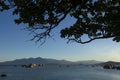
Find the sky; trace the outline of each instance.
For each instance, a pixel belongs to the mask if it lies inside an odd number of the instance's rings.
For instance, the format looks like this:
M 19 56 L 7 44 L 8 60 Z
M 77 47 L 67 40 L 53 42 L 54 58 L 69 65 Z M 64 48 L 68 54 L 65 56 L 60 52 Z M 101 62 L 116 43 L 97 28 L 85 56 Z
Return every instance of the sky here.
M 67 44 L 67 40 L 65 39 L 61 39 L 59 34 L 61 27 L 64 27 L 68 25 L 70 25 L 76 20 L 74 20 L 69 17 L 62 22 L 58 27 L 58 28 L 54 30 L 53 34 L 53 38 L 47 39 L 46 43 L 41 46 L 40 47 L 40 43 L 37 43 L 37 45 L 34 41 L 30 41 L 30 40 L 32 37 L 33 36 L 29 34 L 30 32 L 22 29 L 26 26 L 28 25 L 22 24 L 18 25 L 14 23 L 14 19 L 18 17 L 16 16 L 12 16 L 12 15 L 11 11 L 6 11 L 2 13 L 0 13 L 0 62 L 7 61 L 24 58 L 28 58 L 32 57 L 35 58 L 40 57 L 45 58 L 49 58 L 61 60 L 66 59 L 64 60 L 75 61 L 91 60 L 106 61 L 115 61 L 120 62 L 120 43 L 113 42 L 112 39 L 96 40 L 92 42 L 87 44 L 83 44 L 75 43 L 75 42 Z

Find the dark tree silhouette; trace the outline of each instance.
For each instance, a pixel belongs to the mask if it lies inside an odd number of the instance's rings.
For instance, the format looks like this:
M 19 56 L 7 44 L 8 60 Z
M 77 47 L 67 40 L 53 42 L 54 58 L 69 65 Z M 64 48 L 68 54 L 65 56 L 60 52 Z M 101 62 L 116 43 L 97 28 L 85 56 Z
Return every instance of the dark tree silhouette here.
M 113 41 L 120 42 L 120 0 L 0 0 L 0 12 L 11 9 L 13 9 L 13 15 L 18 15 L 18 18 L 13 21 L 18 24 L 23 23 L 28 25 L 27 29 L 28 29 L 33 32 L 34 38 L 33 36 L 33 40 L 40 41 L 45 41 L 47 37 L 48 37 L 52 36 L 50 35 L 51 31 L 55 28 L 69 15 L 77 21 L 70 26 L 67 26 L 61 30 L 61 38 L 65 38 L 69 40 L 67 41 L 74 41 L 83 44 L 88 43 L 94 40 L 98 39 L 102 39 L 113 38 Z M 84 41 L 82 38 L 84 36 L 88 37 L 87 40 Z

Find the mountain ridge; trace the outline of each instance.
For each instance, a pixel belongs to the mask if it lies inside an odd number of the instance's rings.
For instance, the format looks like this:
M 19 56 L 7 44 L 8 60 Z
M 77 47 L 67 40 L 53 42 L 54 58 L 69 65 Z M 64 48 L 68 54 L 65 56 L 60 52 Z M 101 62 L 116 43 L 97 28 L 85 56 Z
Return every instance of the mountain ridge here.
M 29 64 L 33 63 L 38 64 L 42 64 L 40 63 L 47 64 L 91 64 L 89 65 L 94 64 L 104 64 L 108 62 L 105 62 L 93 60 L 89 60 L 79 61 L 74 62 L 66 60 L 59 60 L 55 59 L 45 58 L 40 57 L 34 58 L 30 57 L 32 58 L 26 58 L 18 59 L 10 61 L 0 62 L 0 65 L 14 65 L 18 64 L 16 65 Z M 112 63 L 116 63 L 112 61 L 111 61 Z M 108 63 L 109 62 L 110 62 L 109 60 Z M 118 61 L 118 63 L 119 63 L 119 62 Z
M 17 64 L 18 65 L 25 64 L 29 64 L 33 63 L 38 64 L 44 63 L 45 64 L 68 64 L 72 63 L 72 62 L 65 60 L 59 60 L 46 58 L 36 57 L 38 58 L 28 58 L 18 59 L 10 61 L 0 62 L 1 65 L 13 65 Z

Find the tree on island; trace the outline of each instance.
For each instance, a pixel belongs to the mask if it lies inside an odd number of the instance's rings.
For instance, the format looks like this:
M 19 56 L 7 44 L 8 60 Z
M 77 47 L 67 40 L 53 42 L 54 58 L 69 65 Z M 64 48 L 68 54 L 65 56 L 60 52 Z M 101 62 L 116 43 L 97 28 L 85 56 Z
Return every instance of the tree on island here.
M 68 16 L 69 16 L 74 19 L 75 19 L 75 21 L 71 26 L 67 26 L 62 29 L 61 30 L 60 35 L 61 33 L 61 38 L 65 38 L 68 39 L 68 43 L 70 41 L 74 41 L 78 43 L 85 44 L 97 39 L 102 39 L 113 38 L 113 41 L 120 42 L 120 0 L 0 0 L 0 12 L 4 12 L 2 11 L 13 9 L 12 11 L 13 15 L 17 15 L 18 18 L 14 20 L 16 24 L 20 24 L 23 23 L 28 25 L 28 27 L 25 27 L 29 30 L 32 31 L 33 35 L 34 36 L 32 40 L 36 40 L 38 42 L 45 42 L 46 40 L 46 38 L 51 37 L 51 32 L 56 28 L 57 28 L 60 23 Z M 86 36 L 88 40 L 83 41 L 83 36 Z

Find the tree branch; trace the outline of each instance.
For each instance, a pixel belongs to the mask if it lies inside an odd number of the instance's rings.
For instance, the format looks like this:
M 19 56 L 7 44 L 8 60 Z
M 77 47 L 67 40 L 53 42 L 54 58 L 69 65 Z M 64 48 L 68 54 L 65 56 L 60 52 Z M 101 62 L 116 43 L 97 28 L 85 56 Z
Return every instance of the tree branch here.
M 90 40 L 86 41 L 82 41 L 81 38 L 78 40 L 74 38 L 67 38 L 68 40 L 68 44 L 70 41 L 74 41 L 78 43 L 84 44 L 89 43 L 97 39 L 103 39 L 115 37 L 116 36 L 105 36 L 107 37 L 104 36 L 102 37 L 91 38 Z

